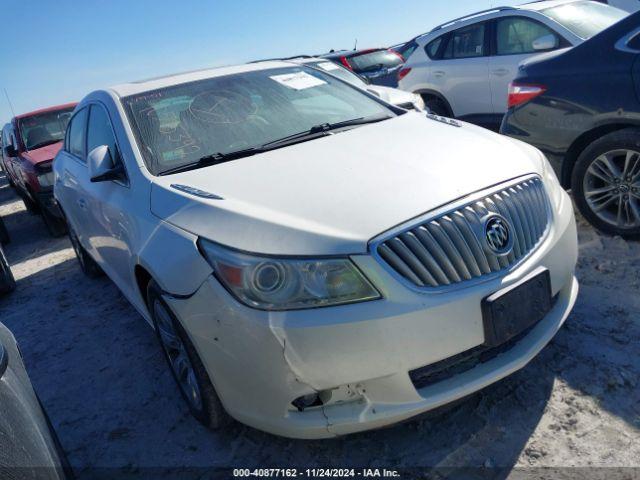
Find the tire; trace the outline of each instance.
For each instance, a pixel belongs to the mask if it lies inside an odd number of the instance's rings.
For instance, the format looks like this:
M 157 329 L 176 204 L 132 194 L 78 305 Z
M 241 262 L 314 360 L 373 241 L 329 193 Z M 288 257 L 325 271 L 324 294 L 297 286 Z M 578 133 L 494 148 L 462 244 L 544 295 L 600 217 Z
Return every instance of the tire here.
M 158 285 L 152 280 L 149 284 L 147 290 L 148 307 L 153 321 L 159 343 L 168 366 L 181 394 L 193 416 L 202 424 L 209 429 L 216 430 L 223 428 L 231 423 L 231 418 L 226 412 L 218 396 L 206 370 L 186 332 L 171 310 L 162 298 L 162 292 Z
M 425 106 L 429 111 L 431 113 L 441 116 L 450 117 L 451 115 L 448 108 L 443 100 L 439 98 L 435 97 L 426 97 L 425 100 Z
M 68 230 L 69 238 L 83 273 L 90 278 L 96 278 L 102 276 L 104 273 L 97 263 L 95 261 L 86 251 L 79 242 L 77 236 L 71 227 L 69 226 Z
M 0 294 L 6 294 L 14 291 L 16 287 L 16 283 L 13 275 L 5 255 L 1 247 L 0 248 Z
M 48 231 L 51 236 L 55 238 L 64 236 L 67 232 L 67 227 L 66 223 L 63 219 L 51 214 L 47 209 L 41 206 L 40 208 L 43 220 Z
M 19 195 L 23 202 L 27 211 L 32 214 L 38 214 L 40 211 L 39 205 L 31 199 L 31 198 L 28 194 L 21 191 L 19 191 Z
M 0 244 L 3 245 L 10 243 L 10 236 L 3 221 L 1 217 L 0 218 Z
M 640 129 L 628 128 L 607 134 L 588 145 L 579 156 L 573 169 L 571 185 L 575 202 L 581 214 L 597 229 L 607 234 L 618 235 L 628 238 L 640 238 Z

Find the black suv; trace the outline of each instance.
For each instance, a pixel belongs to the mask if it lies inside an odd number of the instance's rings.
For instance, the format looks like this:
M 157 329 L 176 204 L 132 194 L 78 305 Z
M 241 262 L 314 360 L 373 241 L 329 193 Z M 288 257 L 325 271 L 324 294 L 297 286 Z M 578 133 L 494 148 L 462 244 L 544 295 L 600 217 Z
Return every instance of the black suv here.
M 527 142 L 541 149 L 547 156 L 565 188 L 571 188 L 577 206 L 587 220 L 603 232 L 631 237 L 640 237 L 640 12 L 627 17 L 578 46 L 534 57 L 522 65 L 518 75 L 509 88 L 509 109 L 502 122 L 501 133 Z

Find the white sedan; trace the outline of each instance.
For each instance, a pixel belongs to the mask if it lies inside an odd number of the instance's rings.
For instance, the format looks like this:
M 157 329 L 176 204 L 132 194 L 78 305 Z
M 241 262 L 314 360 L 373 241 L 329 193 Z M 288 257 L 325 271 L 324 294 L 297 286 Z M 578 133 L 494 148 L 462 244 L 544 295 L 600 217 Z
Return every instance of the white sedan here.
M 55 195 L 68 221 L 71 240 L 83 270 L 90 276 L 105 272 L 157 332 L 158 339 L 179 388 L 195 418 L 211 428 L 221 427 L 232 417 L 256 428 L 289 437 L 325 438 L 395 423 L 465 396 L 522 368 L 545 346 L 565 321 L 576 299 L 578 287 L 574 272 L 578 252 L 572 204 L 542 154 L 528 145 L 461 122 L 394 107 L 323 71 L 285 62 L 266 62 L 189 73 L 118 86 L 89 94 L 79 104 L 68 127 L 64 147 L 54 161 Z

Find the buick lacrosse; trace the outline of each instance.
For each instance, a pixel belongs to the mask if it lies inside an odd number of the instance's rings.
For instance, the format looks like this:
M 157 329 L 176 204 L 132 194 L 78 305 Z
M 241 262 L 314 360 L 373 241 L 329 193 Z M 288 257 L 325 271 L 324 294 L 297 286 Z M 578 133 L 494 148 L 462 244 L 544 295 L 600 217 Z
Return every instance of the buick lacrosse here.
M 168 365 L 194 417 L 214 429 L 234 418 L 256 428 L 288 437 L 323 438 L 384 426 L 459 399 L 522 368 L 549 342 L 569 314 L 579 290 L 574 271 L 578 252 L 572 205 L 541 152 L 529 145 L 458 121 L 398 108 L 323 71 L 279 61 L 194 72 L 118 86 L 89 94 L 74 110 L 62 149 L 54 161 L 54 192 L 68 222 L 70 238 L 83 271 L 89 275 L 107 274 L 155 330 Z

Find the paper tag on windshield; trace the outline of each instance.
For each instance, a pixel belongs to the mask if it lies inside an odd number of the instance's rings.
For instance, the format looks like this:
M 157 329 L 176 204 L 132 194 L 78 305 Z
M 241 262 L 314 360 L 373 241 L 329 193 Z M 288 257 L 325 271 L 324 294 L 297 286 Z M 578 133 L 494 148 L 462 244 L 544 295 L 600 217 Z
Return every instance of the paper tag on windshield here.
M 311 75 L 305 72 L 299 72 L 295 73 L 270 76 L 271 79 L 289 88 L 296 90 L 302 90 L 326 84 L 326 82 Z
M 317 66 L 322 69 L 326 71 L 331 71 L 336 70 L 340 68 L 339 66 L 332 62 L 322 62 L 324 63 L 319 63 Z

